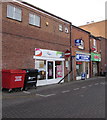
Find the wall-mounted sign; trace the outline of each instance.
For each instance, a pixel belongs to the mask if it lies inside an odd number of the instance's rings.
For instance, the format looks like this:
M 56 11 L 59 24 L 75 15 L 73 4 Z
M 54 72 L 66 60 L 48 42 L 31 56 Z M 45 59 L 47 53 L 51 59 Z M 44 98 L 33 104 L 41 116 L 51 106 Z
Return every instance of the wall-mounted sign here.
M 91 61 L 101 61 L 101 54 L 93 53 L 91 53 Z
M 83 50 L 85 46 L 84 47 L 84 42 L 85 41 L 81 40 L 81 43 L 78 47 L 78 48 Z
M 84 54 L 76 54 L 76 61 L 84 61 L 89 62 L 90 60 L 90 55 Z
M 92 51 L 96 51 L 96 47 L 94 45 L 91 49 Z
M 47 50 L 45 49 L 35 48 L 35 56 L 41 57 L 45 57 L 56 58 L 62 58 L 64 53 L 59 51 Z
M 84 49 L 84 41 L 81 39 L 76 39 L 75 42 L 75 46 L 78 46 L 79 49 Z
M 76 39 L 75 42 L 75 46 L 80 46 L 81 44 L 81 39 Z

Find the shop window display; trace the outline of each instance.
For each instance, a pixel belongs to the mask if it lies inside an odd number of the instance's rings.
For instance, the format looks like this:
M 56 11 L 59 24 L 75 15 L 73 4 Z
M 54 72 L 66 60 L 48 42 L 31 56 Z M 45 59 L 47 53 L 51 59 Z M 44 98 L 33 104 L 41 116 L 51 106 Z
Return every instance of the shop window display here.
M 81 62 L 76 62 L 76 70 L 77 76 L 76 74 L 77 78 L 79 76 L 81 76 L 81 74 L 83 71 L 83 63 Z
M 38 80 L 41 80 L 46 79 L 46 61 L 44 60 L 36 60 L 36 67 L 39 71 Z
M 62 78 L 63 76 L 63 71 L 62 62 L 60 61 L 56 61 L 55 64 L 55 78 Z

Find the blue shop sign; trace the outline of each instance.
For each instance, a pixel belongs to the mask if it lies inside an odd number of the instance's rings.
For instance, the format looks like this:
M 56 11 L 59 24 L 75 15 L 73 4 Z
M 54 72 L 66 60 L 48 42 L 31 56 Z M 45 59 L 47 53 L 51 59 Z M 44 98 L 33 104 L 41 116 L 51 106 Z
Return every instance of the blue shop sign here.
M 90 60 L 90 55 L 82 54 L 76 54 L 76 61 L 84 61 L 89 62 Z
M 75 46 L 80 46 L 81 44 L 81 39 L 76 39 L 75 42 Z

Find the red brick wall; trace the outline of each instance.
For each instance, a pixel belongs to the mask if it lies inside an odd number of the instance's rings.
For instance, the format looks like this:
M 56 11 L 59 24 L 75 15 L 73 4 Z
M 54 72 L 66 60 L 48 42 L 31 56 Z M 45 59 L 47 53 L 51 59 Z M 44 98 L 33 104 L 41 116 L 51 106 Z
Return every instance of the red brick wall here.
M 8 19 L 6 16 L 6 7 L 8 3 L 3 3 L 3 49 L 3 69 L 15 69 L 30 68 L 34 68 L 34 61 L 33 57 L 34 53 L 34 49 L 37 48 L 52 50 L 60 51 L 65 52 L 66 49 L 69 48 L 70 42 L 70 31 L 67 35 L 64 31 L 62 32 L 61 33 L 58 29 L 58 25 L 61 24 L 62 24 L 64 28 L 65 26 L 68 27 L 69 30 L 70 27 L 71 26 L 64 21 L 61 21 L 52 17 L 36 11 L 21 5 L 17 3 L 10 3 L 20 7 L 21 7 L 23 14 L 22 18 L 22 22 L 14 21 L 16 20 Z M 41 17 L 41 28 L 29 25 L 28 20 L 29 22 L 29 16 L 28 18 L 29 12 L 33 12 L 37 14 Z M 49 26 L 44 25 L 47 21 L 49 24 Z

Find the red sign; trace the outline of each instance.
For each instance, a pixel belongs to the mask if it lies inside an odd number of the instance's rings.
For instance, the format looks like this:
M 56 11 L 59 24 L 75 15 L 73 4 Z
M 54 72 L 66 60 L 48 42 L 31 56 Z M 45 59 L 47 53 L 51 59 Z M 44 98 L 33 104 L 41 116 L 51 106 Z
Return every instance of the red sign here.
M 95 51 L 97 49 L 93 47 L 92 50 L 93 51 Z
M 70 50 L 67 50 L 65 53 L 65 57 L 70 57 L 71 53 L 70 54 Z

